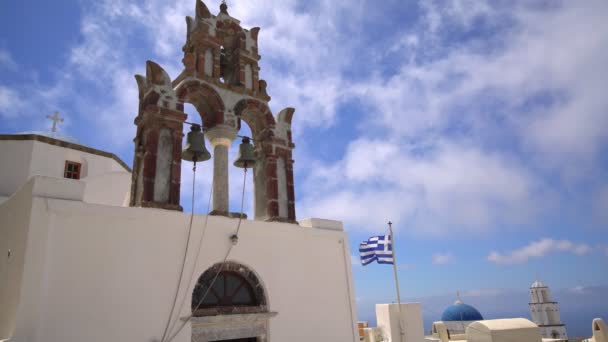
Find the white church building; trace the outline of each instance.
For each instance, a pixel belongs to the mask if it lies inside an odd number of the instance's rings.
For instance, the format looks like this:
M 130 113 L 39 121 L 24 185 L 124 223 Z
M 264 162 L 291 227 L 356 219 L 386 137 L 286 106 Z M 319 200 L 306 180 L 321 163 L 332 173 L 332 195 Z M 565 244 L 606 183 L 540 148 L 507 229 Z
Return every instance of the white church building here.
M 0 255 L 0 341 L 22 342 L 169 341 L 358 341 L 349 244 L 341 222 L 321 219 L 295 219 L 291 125 L 294 108 L 287 108 L 275 116 L 269 111 L 265 81 L 259 79 L 257 36 L 260 28 L 243 29 L 224 4 L 214 16 L 202 2 L 197 0 L 195 18 L 187 17 L 188 32 L 184 49 L 184 71 L 173 80 L 158 64 L 148 61 L 145 76 L 136 76 L 140 92 L 136 126 L 133 171 L 114 154 L 87 147 L 57 133 L 4 134 L 0 136 Z M 183 212 L 179 202 L 181 167 L 193 168 L 191 163 L 182 163 L 182 158 L 205 160 L 199 146 L 189 145 L 183 152 L 184 103 L 194 104 L 201 118 L 190 117 L 188 121 L 199 122 L 213 150 L 213 209 L 209 215 L 192 215 Z M 253 146 L 243 142 L 240 151 L 254 151 L 253 163 L 241 160 L 235 165 L 254 169 L 254 217 L 249 219 L 229 207 L 228 152 L 243 123 L 251 127 Z M 187 143 L 195 143 L 201 133 L 194 127 Z
M 533 286 L 531 308 L 536 324 L 524 319 L 484 320 L 477 310 L 459 300 L 445 312 L 444 321 L 434 323 L 432 336 L 424 337 L 420 303 L 382 304 L 376 305 L 377 327 L 357 330 L 354 288 L 348 238 L 341 222 L 319 218 L 296 219 L 293 148 L 291 124 L 295 109 L 287 107 L 274 116 L 268 106 L 267 84 L 260 76 L 258 41 L 259 28 L 244 29 L 229 13 L 225 2 L 214 16 L 201 0 L 196 0 L 195 17 L 186 17 L 187 31 L 182 72 L 172 79 L 159 64 L 147 60 L 146 75 L 135 75 L 139 91 L 139 109 L 135 117 L 133 169 L 114 154 L 90 147 L 55 131 L 56 114 L 52 131 L 0 135 L 0 342 L 128 342 L 198 342 L 217 341 L 250 342 L 286 341 L 295 342 L 418 342 L 427 341 L 514 342 L 542 342 L 539 327 L 567 336 L 546 286 Z M 212 208 L 206 215 L 184 214 L 180 199 L 182 166 L 188 169 L 209 159 L 213 163 Z M 253 172 L 253 218 L 247 218 L 240 209 L 229 208 L 229 170 L 232 166 Z M 605 323 L 595 320 L 593 342 L 608 342 Z M 239 144 L 239 157 L 234 163 L 228 162 L 229 149 Z M 200 117 L 189 117 L 184 111 L 184 104 L 194 105 Z M 252 135 L 237 142 L 242 125 L 248 125 Z M 212 156 L 203 145 L 206 140 L 212 148 Z M 191 125 L 184 140 L 184 125 Z M 206 194 L 196 198 L 205 203 Z

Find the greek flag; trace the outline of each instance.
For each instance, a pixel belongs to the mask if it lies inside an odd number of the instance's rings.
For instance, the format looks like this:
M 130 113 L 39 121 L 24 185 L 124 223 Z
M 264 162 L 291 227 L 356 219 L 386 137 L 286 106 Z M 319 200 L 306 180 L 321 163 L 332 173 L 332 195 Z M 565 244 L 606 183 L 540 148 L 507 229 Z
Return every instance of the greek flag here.
M 390 235 L 385 235 L 383 236 L 375 236 L 370 238 L 366 241 L 363 241 L 360 245 L 359 249 L 361 261 L 362 265 L 366 265 L 376 260 L 380 264 L 393 264 L 394 260 L 392 250 L 392 245 Z

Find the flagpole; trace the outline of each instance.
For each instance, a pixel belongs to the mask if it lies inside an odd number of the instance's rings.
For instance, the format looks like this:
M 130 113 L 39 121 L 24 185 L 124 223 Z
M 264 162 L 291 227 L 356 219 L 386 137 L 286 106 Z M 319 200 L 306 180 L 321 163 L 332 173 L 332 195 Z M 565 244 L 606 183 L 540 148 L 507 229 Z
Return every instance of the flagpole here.
M 399 285 L 398 279 L 397 268 L 396 254 L 395 245 L 395 241 L 393 236 L 392 223 L 391 221 L 388 222 L 389 228 L 391 241 L 393 261 L 394 277 L 395 278 L 396 290 L 398 306 L 399 319 L 400 341 L 403 342 L 404 330 L 403 332 L 402 320 L 401 305 Z

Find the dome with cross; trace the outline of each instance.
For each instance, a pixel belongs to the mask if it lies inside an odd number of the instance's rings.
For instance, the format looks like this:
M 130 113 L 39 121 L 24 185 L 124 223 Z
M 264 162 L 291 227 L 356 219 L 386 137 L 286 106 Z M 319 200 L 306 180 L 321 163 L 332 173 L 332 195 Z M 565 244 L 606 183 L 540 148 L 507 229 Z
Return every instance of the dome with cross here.
M 483 320 L 483 318 L 479 311 L 471 305 L 464 304 L 459 297 L 454 304 L 446 308 L 443 313 L 441 320 L 445 322 L 456 321 L 474 321 Z

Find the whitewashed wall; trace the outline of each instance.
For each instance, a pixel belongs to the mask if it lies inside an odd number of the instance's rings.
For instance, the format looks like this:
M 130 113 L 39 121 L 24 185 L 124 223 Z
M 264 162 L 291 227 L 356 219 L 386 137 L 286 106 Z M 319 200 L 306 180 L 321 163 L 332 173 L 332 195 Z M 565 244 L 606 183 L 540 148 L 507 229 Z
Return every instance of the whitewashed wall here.
M 381 329 L 384 336 L 389 342 L 416 342 L 424 340 L 424 330 L 422 318 L 422 308 L 420 303 L 402 303 L 400 308 L 398 304 L 376 304 L 376 316 L 378 328 Z M 401 328 L 404 334 L 403 339 L 400 338 Z
M 59 186 L 56 182 L 65 180 L 36 177 L 32 182 L 39 182 L 38 188 L 46 188 L 44 196 L 38 195 L 33 198 L 31 216 L 27 213 L 29 205 L 22 202 L 26 196 L 12 198 L 0 206 L 1 236 L 27 236 L 22 280 L 18 283 L 20 290 L 17 310 L 12 306 L 0 306 L 0 318 L 16 316 L 16 325 L 0 323 L 0 340 L 14 333 L 14 341 L 150 341 L 160 338 L 169 312 L 177 280 L 187 232 L 188 214 L 167 210 L 103 206 L 82 202 L 79 188 L 69 192 L 72 186 L 82 186 L 82 182 L 72 182 Z M 246 265 L 258 274 L 267 291 L 269 308 L 279 314 L 270 320 L 268 341 L 355 341 L 355 317 L 351 268 L 347 237 L 344 231 L 300 226 L 291 224 L 243 221 L 240 233 L 240 240 L 229 259 Z M 236 230 L 237 220 L 220 217 L 209 217 L 202 251 L 186 296 L 186 306 L 179 316 L 185 316 L 190 312 L 191 290 L 199 275 L 222 258 L 229 246 L 229 236 Z M 204 216 L 195 216 L 192 241 L 198 242 L 203 229 Z M 0 295 L 14 292 L 16 277 L 11 276 L 11 283 L 0 282 Z M 190 325 L 186 326 L 175 341 L 190 341 Z M 0 245 L 4 250 L 18 239 L 2 240 Z M 325 221 L 311 220 L 308 225 L 323 226 Z M 190 259 L 185 270 L 191 271 L 193 264 Z M 20 272 L 16 263 L 10 274 Z M 28 226 L 23 221 L 26 217 L 32 218 Z
M 9 197 L 17 191 L 33 176 L 38 175 L 60 178 L 64 177 L 65 160 L 75 161 L 82 164 L 81 181 L 92 183 L 87 190 L 88 194 L 84 201 L 95 203 L 114 205 L 122 205 L 125 201 L 125 197 L 130 191 L 130 182 L 131 174 L 117 162 L 111 158 L 68 148 L 53 145 L 33 140 L 1 140 L 0 145 L 0 196 Z

